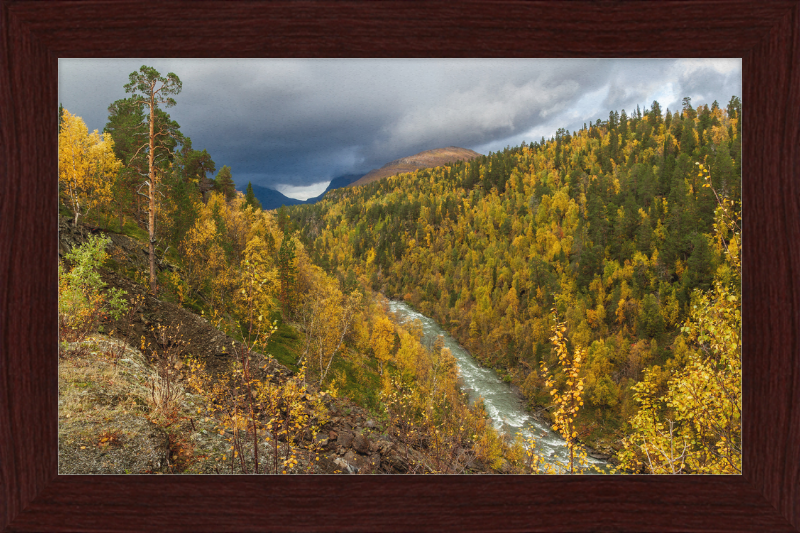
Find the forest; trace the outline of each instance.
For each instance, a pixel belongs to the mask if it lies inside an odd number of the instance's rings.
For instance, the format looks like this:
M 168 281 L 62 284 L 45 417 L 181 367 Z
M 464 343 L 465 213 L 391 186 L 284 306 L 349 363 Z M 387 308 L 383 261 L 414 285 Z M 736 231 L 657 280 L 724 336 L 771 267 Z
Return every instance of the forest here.
M 230 167 L 219 170 L 207 150 L 197 150 L 166 111 L 182 89 L 179 77 L 142 66 L 125 87 L 131 97 L 111 103 L 104 133 L 89 133 L 82 120 L 65 109 L 59 110 L 59 215 L 72 226 L 134 239 L 146 248 L 145 260 L 134 265 L 103 249 L 109 241 L 92 241 L 63 255 L 59 272 L 59 312 L 62 362 L 86 356 L 78 347 L 97 331 L 117 331 L 138 301 L 100 274 L 111 270 L 154 297 L 196 314 L 233 340 L 229 367 L 215 372 L 202 358 L 183 352 L 177 362 L 163 331 L 124 339 L 146 353 L 153 368 L 149 400 L 138 407 L 143 416 L 167 429 L 185 415 L 179 390 L 200 399 L 208 421 L 230 435 L 230 451 L 213 459 L 233 472 L 259 471 L 259 449 L 265 445 L 273 473 L 297 471 L 298 455 L 306 454 L 305 472 L 324 454 L 329 405 L 319 398 L 336 398 L 365 410 L 395 443 L 415 452 L 399 471 L 453 473 L 487 470 L 508 473 L 572 473 L 574 463 L 553 466 L 536 455 L 534 444 L 500 434 L 488 422 L 482 404 L 467 402 L 452 354 L 440 344 L 425 346 L 419 326 L 397 324 L 388 310 L 387 299 L 401 299 L 439 323 L 484 365 L 495 369 L 522 392 L 531 409 L 540 409 L 580 463 L 585 446 L 613 452 L 616 473 L 741 474 L 741 100 L 694 108 L 686 97 L 681 110 L 662 112 L 657 101 L 645 110 L 610 112 L 607 120 L 474 159 L 394 176 L 362 186 L 331 190 L 318 203 L 264 211 L 251 191 L 237 192 Z M 296 377 L 280 382 L 256 370 L 273 360 Z
M 627 117 L 625 109 L 571 134 L 561 128 L 554 138 L 512 148 L 468 162 L 397 176 L 355 189 L 334 190 L 323 203 L 291 209 L 291 216 L 314 262 L 341 275 L 367 277 L 373 290 L 408 301 L 444 326 L 483 363 L 509 374 L 533 404 L 549 405 L 552 388 L 546 386 L 551 376 L 558 391 L 575 385 L 558 365 L 551 338 L 555 317 L 565 322 L 570 348 L 586 352 L 579 374 L 584 383 L 585 406 L 573 420 L 580 439 L 590 443 L 626 441 L 630 464 L 651 460 L 666 443 L 686 443 L 685 460 L 647 463 L 649 469 L 684 467 L 693 471 L 738 472 L 740 418 L 740 243 L 741 103 L 735 96 L 724 109 L 716 103 L 694 109 L 687 97 L 679 112 L 662 114 L 658 102 Z M 558 369 L 543 375 L 542 365 Z

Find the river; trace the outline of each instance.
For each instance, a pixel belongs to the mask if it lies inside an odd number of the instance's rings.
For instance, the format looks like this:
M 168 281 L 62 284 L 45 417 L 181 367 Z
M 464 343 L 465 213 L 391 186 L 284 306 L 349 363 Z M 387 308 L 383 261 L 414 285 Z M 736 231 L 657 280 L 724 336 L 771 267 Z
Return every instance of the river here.
M 569 451 L 563 438 L 544 424 L 534 419 L 510 385 L 501 380 L 494 370 L 483 367 L 445 331 L 432 319 L 416 311 L 403 302 L 390 300 L 389 307 L 400 324 L 419 319 L 423 329 L 423 343 L 430 347 L 439 336 L 443 336 L 444 344 L 456 359 L 459 368 L 462 387 L 469 395 L 470 402 L 474 403 L 479 398 L 483 398 L 486 411 L 496 429 L 509 434 L 513 438 L 517 433 L 525 437 L 533 436 L 536 442 L 537 451 L 549 464 L 569 465 Z M 602 467 L 606 462 L 589 457 L 590 464 Z

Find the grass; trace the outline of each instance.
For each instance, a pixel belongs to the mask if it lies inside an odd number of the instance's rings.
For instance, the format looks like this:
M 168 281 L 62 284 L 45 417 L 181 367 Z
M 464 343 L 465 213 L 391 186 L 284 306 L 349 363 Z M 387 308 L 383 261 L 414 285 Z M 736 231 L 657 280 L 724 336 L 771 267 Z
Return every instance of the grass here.
M 226 454 L 227 441 L 219 435 L 217 420 L 197 414 L 206 410 L 202 398 L 187 392 L 181 395 L 176 414 L 166 417 L 155 409 L 150 395 L 149 380 L 156 374 L 139 350 L 125 345 L 122 341 L 95 334 L 79 346 L 73 343 L 59 359 L 59 439 L 60 467 L 67 473 L 150 473 L 138 458 L 151 452 L 143 432 L 157 425 L 169 441 L 170 465 L 162 473 L 212 473 L 215 459 Z
M 290 326 L 284 323 L 280 323 L 278 329 L 271 337 L 266 347 L 265 352 L 273 356 L 279 362 L 293 371 L 297 371 L 298 369 L 296 362 L 299 356 L 302 342 L 300 333 Z
M 357 404 L 363 407 L 379 418 L 381 411 L 380 392 L 381 388 L 380 377 L 376 369 L 376 364 L 368 364 L 362 365 L 355 361 L 338 356 L 332 365 L 331 376 L 345 376 L 344 380 L 336 379 L 336 385 L 340 395 L 345 396 Z M 369 363 L 374 363 L 370 359 Z
M 118 233 L 125 235 L 142 242 L 147 244 L 149 235 L 148 235 L 147 231 L 138 226 L 135 222 L 131 221 L 127 221 L 125 225 L 121 229 Z
M 71 353 L 59 360 L 59 420 L 63 422 L 80 419 L 91 423 L 80 428 L 80 437 L 89 441 L 98 440 L 92 430 L 94 423 L 104 420 L 117 418 L 130 413 L 145 416 L 149 410 L 142 385 L 120 366 L 116 364 L 109 352 L 113 343 L 99 336 L 83 342 L 81 353 Z M 134 359 L 132 353 L 128 350 L 122 357 Z

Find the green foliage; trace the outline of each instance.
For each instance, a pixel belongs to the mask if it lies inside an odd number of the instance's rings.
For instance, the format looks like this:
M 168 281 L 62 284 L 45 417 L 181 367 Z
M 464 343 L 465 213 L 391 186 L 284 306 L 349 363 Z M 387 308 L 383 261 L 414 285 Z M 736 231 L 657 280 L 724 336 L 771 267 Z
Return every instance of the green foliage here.
M 108 237 L 99 237 L 92 234 L 84 244 L 77 247 L 65 255 L 65 260 L 73 265 L 67 270 L 59 263 L 59 317 L 61 341 L 81 340 L 87 334 L 96 330 L 101 320 L 108 316 L 116 320 L 127 310 L 127 302 L 123 297 L 126 293 L 122 290 L 113 288 L 105 291 L 106 284 L 102 280 L 98 270 L 107 256 L 105 249 L 110 242 Z
M 657 298 L 654 294 L 648 294 L 643 298 L 637 330 L 649 337 L 658 337 L 664 332 L 664 321 L 660 309 L 660 305 Z
M 218 173 L 215 179 L 214 187 L 216 191 L 221 193 L 225 196 L 226 200 L 231 200 L 235 197 L 236 193 L 234 181 L 233 181 L 230 167 L 226 166 L 223 166 Z
M 251 182 L 248 182 L 245 198 L 246 204 L 253 207 L 255 209 L 262 209 L 260 201 L 255 197 L 252 186 Z
M 280 286 L 279 298 L 285 315 L 290 317 L 296 304 L 296 292 L 295 288 L 297 273 L 295 249 L 295 244 L 293 239 L 286 229 L 285 229 L 278 254 L 278 267 Z
M 741 438 L 742 393 L 741 354 L 741 279 L 739 209 L 728 198 L 717 196 L 719 206 L 715 214 L 715 239 L 723 253 L 724 265 L 718 269 L 711 291 L 694 290 L 690 316 L 681 330 L 692 347 L 686 350 L 686 341 L 681 346 L 682 364 L 665 377 L 657 366 L 647 372 L 642 382 L 634 386 L 635 396 L 640 409 L 631 421 L 632 431 L 625 441 L 625 450 L 620 456 L 624 468 L 652 473 L 669 473 L 742 474 Z M 706 168 L 701 165 L 700 170 L 709 186 L 711 181 Z

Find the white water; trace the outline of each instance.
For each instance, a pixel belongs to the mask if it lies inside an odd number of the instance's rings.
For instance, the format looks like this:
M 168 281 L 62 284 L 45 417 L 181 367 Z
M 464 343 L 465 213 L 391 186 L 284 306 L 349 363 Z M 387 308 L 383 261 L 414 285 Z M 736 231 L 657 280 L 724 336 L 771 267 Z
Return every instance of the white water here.
M 467 351 L 463 348 L 432 319 L 421 314 L 402 302 L 391 300 L 388 307 L 395 315 L 398 323 L 402 324 L 409 321 L 418 320 L 423 325 L 423 342 L 430 347 L 439 336 L 443 337 L 445 347 L 449 349 L 455 358 L 459 368 L 462 387 L 469 395 L 470 402 L 474 402 L 479 398 L 483 399 L 486 411 L 496 429 L 509 434 L 512 438 L 519 433 L 523 438 L 532 437 L 536 440 L 536 448 L 539 453 L 548 463 L 561 465 L 562 470 L 569 461 L 569 453 L 564 440 L 547 426 L 534 419 L 526 409 L 519 397 L 512 391 L 511 386 L 500 379 L 494 370 L 480 366 Z M 590 464 L 603 465 L 605 462 L 589 457 Z

